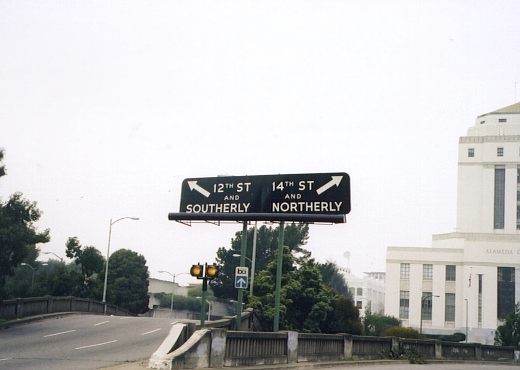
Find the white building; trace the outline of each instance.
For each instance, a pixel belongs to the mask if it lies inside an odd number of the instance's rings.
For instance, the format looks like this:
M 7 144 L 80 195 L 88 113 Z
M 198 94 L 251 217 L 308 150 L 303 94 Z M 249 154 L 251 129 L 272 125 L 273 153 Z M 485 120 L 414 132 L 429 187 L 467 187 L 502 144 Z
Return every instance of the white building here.
M 475 125 L 469 128 L 466 136 L 460 137 L 459 146 L 456 231 L 452 233 L 433 235 L 431 248 L 388 247 L 387 254 L 385 313 L 400 318 L 404 325 L 421 329 L 426 333 L 439 333 L 468 332 L 468 338 L 470 342 L 493 343 L 495 330 L 507 313 L 512 311 L 515 303 L 520 301 L 520 202 L 520 102 L 510 106 L 477 117 Z
M 363 277 L 359 277 L 351 273 L 350 267 L 345 268 L 339 268 L 346 282 L 355 304 L 359 311 L 361 317 L 363 317 L 367 308 L 370 312 L 384 314 L 385 292 L 385 272 L 365 272 Z M 350 255 L 347 251 L 345 255 Z

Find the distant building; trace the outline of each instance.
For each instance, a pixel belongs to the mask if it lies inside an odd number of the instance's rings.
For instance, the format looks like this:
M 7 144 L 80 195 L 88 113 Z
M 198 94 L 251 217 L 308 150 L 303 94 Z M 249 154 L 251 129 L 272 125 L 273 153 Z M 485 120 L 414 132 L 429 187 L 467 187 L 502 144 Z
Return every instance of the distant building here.
M 351 273 L 350 268 L 346 267 L 347 268 L 338 268 L 344 277 L 347 284 L 355 305 L 359 310 L 361 318 L 365 315 L 367 308 L 370 312 L 384 314 L 385 290 L 385 272 L 365 272 L 363 277 L 359 277 Z
M 155 296 L 155 294 L 160 293 L 170 294 L 173 292 L 174 295 L 184 296 L 188 296 L 188 287 L 184 286 L 180 286 L 179 284 L 164 280 L 153 278 L 149 278 L 148 294 L 150 298 L 149 299 L 149 309 L 159 306 L 160 302 Z
M 422 329 L 426 333 L 439 333 L 468 332 L 469 342 L 493 343 L 495 331 L 507 314 L 513 311 L 515 303 L 520 300 L 520 184 L 520 102 L 510 106 L 477 117 L 475 125 L 469 128 L 467 134 L 459 139 L 457 203 L 457 223 L 455 232 L 444 234 L 433 235 L 432 248 L 387 247 L 387 264 L 385 314 L 399 317 L 404 325 Z

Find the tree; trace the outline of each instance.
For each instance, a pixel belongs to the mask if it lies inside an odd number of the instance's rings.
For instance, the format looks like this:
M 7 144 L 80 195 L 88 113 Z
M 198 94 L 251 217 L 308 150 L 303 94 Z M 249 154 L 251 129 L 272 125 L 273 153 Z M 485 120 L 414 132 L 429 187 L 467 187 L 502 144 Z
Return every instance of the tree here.
M 99 250 L 92 246 L 81 246 L 77 237 L 69 237 L 66 243 L 66 256 L 69 258 L 74 259 L 74 262 L 81 267 L 82 274 L 85 278 L 89 278 L 94 274 L 102 271 L 105 262 L 104 258 Z
M 513 312 L 506 316 L 504 324 L 497 327 L 495 334 L 495 344 L 505 346 L 520 346 L 520 303 L 516 303 L 515 307 Z
M 401 326 L 401 321 L 397 318 L 376 313 L 372 313 L 367 309 L 365 312 L 365 316 L 363 320 L 363 323 L 365 335 L 374 336 L 382 336 L 387 329 Z
M 22 193 L 14 193 L 6 203 L 0 203 L 0 288 L 4 288 L 5 278 L 13 274 L 16 267 L 22 262 L 33 263 L 35 258 L 37 257 L 36 244 L 49 242 L 49 229 L 39 233 L 36 229 L 35 224 L 42 215 L 35 202 L 31 202 L 22 198 Z M 0 298 L 4 294 L 0 292 Z
M 49 231 L 37 232 L 35 224 L 41 216 L 41 212 L 37 207 L 36 203 L 23 199 L 21 193 L 16 193 L 11 196 L 7 202 L 0 201 L 0 300 L 4 295 L 3 290 L 6 276 L 11 276 L 14 272 L 16 267 L 22 262 L 33 263 L 38 255 L 36 244 L 41 243 L 49 242 Z M 6 174 L 5 165 L 3 164 L 4 154 L 4 150 L 0 148 L 0 178 Z
M 210 283 L 216 297 L 228 299 L 235 299 L 237 294 L 234 284 L 234 278 L 235 268 L 239 265 L 240 259 L 232 255 L 239 255 L 241 251 L 242 236 L 242 232 L 236 232 L 235 238 L 231 239 L 231 247 L 228 249 L 222 247 L 218 249 L 216 259 L 220 266 L 219 275 L 214 279 Z M 257 229 L 257 236 L 255 264 L 256 275 L 266 268 L 269 263 L 274 260 L 278 249 L 278 240 L 279 228 L 268 227 L 264 225 Z M 293 223 L 286 225 L 284 232 L 284 245 L 288 247 L 291 252 L 303 254 L 304 256 L 310 253 L 303 249 L 308 237 L 308 225 Z M 251 267 L 253 238 L 254 232 L 253 228 L 247 229 L 247 251 L 246 256 L 249 260 L 246 259 L 246 266 Z M 256 282 L 257 276 L 255 278 L 255 291 L 257 286 Z
M 280 301 L 279 325 L 281 330 L 295 330 L 305 332 L 336 332 L 346 330 L 355 333 L 360 333 L 361 329 L 358 312 L 351 302 L 336 294 L 327 286 L 323 282 L 319 266 L 313 259 L 307 257 L 299 258 L 299 265 L 296 264 L 296 259 L 290 252 L 288 248 L 284 248 Z M 267 267 L 259 273 L 256 285 L 257 289 L 255 296 L 251 297 L 250 304 L 254 309 L 262 330 L 268 331 L 272 330 L 274 315 L 274 297 L 276 269 L 276 264 L 273 260 Z M 332 320 L 344 324 L 341 328 L 330 325 Z M 346 303 L 346 309 L 341 314 L 339 302 Z
M 362 334 L 362 325 L 359 316 L 359 309 L 354 304 L 352 300 L 340 295 L 336 294 L 332 303 L 332 309 L 327 318 L 321 325 L 321 331 L 324 333 L 346 333 L 359 335 Z
M 81 278 L 73 290 L 74 295 L 87 298 L 101 299 L 102 285 L 101 280 L 99 277 L 102 272 L 105 261 L 99 250 L 92 246 L 82 246 L 77 237 L 69 237 L 66 243 L 66 256 L 74 260 L 75 263 L 80 269 Z
M 149 273 L 144 256 L 127 249 L 120 249 L 112 254 L 109 259 L 109 267 L 107 295 L 107 301 L 120 307 L 128 309 L 131 312 L 137 314 L 146 312 L 148 309 L 148 281 Z
M 349 290 L 346 282 L 343 276 L 340 272 L 338 266 L 334 263 L 329 261 L 324 264 L 318 264 L 324 283 L 330 287 L 333 291 L 342 296 L 352 301 L 352 295 Z

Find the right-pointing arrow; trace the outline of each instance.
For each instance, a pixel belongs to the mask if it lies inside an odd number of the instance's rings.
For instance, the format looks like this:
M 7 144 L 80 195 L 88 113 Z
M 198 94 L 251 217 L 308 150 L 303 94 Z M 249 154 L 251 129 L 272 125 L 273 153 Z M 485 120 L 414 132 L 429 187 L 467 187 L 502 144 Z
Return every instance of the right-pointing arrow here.
M 344 176 L 331 176 L 331 181 L 330 181 L 319 188 L 317 190 L 317 194 L 320 195 L 335 185 L 339 187 L 339 185 L 343 177 Z

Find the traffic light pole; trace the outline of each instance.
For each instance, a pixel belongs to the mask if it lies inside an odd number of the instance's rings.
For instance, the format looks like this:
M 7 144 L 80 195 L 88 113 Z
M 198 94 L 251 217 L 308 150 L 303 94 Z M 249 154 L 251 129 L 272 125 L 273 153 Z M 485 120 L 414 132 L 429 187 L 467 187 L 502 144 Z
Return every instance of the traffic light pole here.
M 279 227 L 278 245 L 277 268 L 276 280 L 275 297 L 274 319 L 273 322 L 273 332 L 277 332 L 279 329 L 280 300 L 281 282 L 282 273 L 283 255 L 284 233 L 284 221 L 281 221 Z
M 201 314 L 200 324 L 201 328 L 205 328 L 205 316 L 206 312 L 205 308 L 206 304 L 207 284 L 207 279 L 205 276 L 203 279 L 203 284 L 201 298 L 201 309 L 200 316 Z
M 247 249 L 247 226 L 248 222 L 244 220 L 243 224 L 242 235 L 241 245 L 240 262 L 240 266 L 245 266 L 245 257 Z M 238 294 L 236 312 L 237 313 L 236 318 L 236 323 L 235 327 L 238 332 L 241 326 L 242 307 L 243 299 L 243 293 L 244 289 L 240 288 L 238 290 Z

